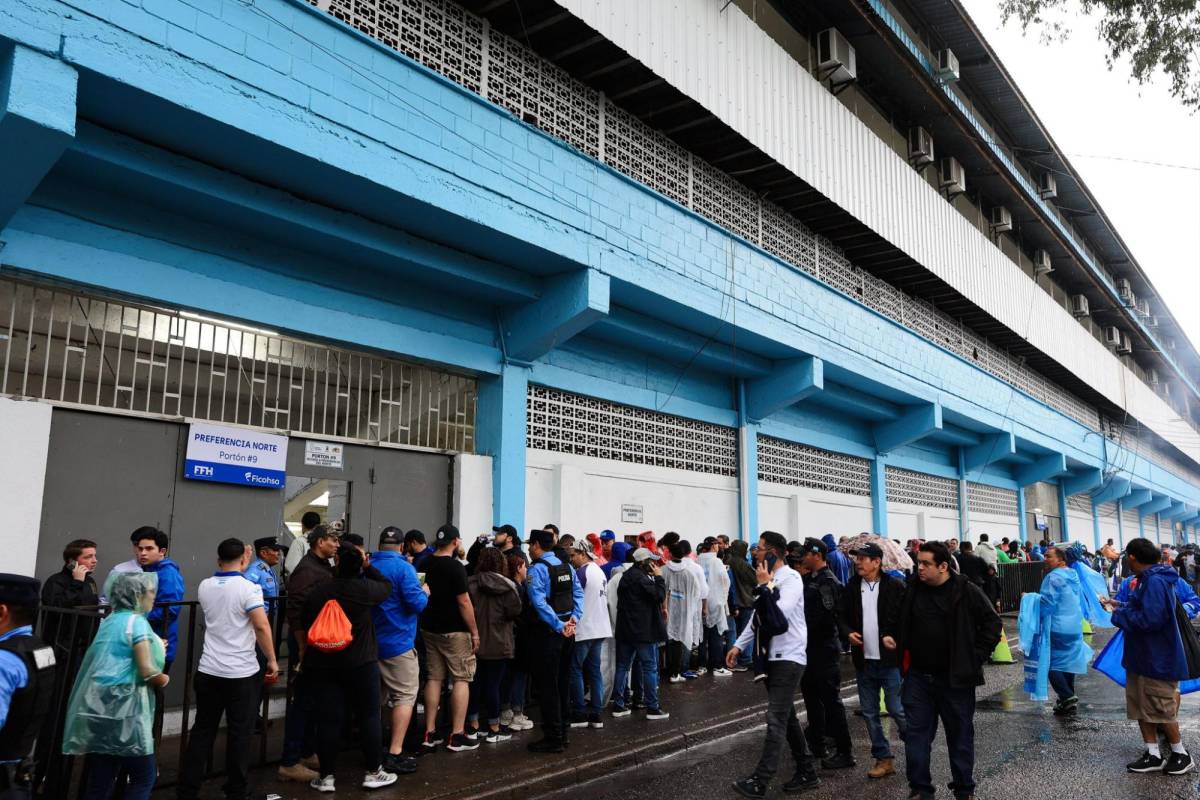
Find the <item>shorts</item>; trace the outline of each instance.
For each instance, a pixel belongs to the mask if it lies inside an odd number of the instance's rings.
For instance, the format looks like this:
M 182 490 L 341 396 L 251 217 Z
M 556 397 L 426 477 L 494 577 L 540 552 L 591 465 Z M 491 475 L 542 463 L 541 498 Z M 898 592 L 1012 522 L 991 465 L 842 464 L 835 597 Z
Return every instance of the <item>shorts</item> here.
M 389 708 L 401 706 L 415 706 L 419 684 L 419 665 L 415 648 L 401 654 L 387 659 L 381 659 L 379 663 L 382 681 L 387 691 L 386 704 Z
M 1155 679 L 1128 672 L 1126 678 L 1126 690 L 1127 718 L 1155 724 L 1168 724 L 1176 722 L 1180 701 L 1177 682 Z
M 422 634 L 426 647 L 428 680 L 444 681 L 448 677 L 470 683 L 473 679 L 476 667 L 476 658 L 473 652 L 471 636 L 468 632 L 454 632 L 446 634 L 435 633 L 425 630 Z

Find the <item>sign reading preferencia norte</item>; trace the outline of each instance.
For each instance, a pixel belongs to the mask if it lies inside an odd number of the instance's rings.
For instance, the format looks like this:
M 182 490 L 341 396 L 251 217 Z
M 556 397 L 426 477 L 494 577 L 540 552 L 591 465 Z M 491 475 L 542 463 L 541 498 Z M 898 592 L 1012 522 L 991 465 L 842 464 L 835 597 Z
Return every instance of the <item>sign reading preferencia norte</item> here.
M 193 422 L 190 426 L 184 478 L 267 488 L 280 488 L 284 486 L 286 465 L 288 437 L 245 429 Z

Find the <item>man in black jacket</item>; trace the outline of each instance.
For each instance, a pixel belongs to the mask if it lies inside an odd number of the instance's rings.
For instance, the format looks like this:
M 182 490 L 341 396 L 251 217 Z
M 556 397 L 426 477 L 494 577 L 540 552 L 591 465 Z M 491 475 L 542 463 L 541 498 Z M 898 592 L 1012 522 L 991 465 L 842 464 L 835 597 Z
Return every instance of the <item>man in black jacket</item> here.
M 852 659 L 856 670 L 860 709 L 868 728 L 875 763 L 867 777 L 879 779 L 895 774 L 894 756 L 880 720 L 880 695 L 882 691 L 887 710 L 903 739 L 906 727 L 906 718 L 900 697 L 901 681 L 896 640 L 901 609 L 905 593 L 904 582 L 882 572 L 883 551 L 878 544 L 868 543 L 852 553 L 856 560 L 856 574 L 851 577 L 844 594 L 842 607 L 844 623 L 849 632 Z
M 76 539 L 67 544 L 63 552 L 64 565 L 60 571 L 48 577 L 42 586 L 41 603 L 44 609 L 75 609 L 99 604 L 98 590 L 93 574 L 98 563 L 96 542 L 84 539 Z M 94 618 L 47 612 L 42 632 L 42 639 L 56 648 L 58 660 L 63 663 L 74 648 L 74 658 L 80 659 L 91 637 Z
M 662 612 L 667 593 L 665 580 L 661 575 L 661 557 L 644 548 L 638 548 L 632 555 L 633 564 L 620 573 L 617 591 L 617 613 L 614 633 L 616 645 L 616 666 L 613 687 L 612 716 L 617 717 L 627 716 L 632 712 L 624 703 L 624 691 L 628 674 L 636 657 L 641 670 L 642 701 L 647 708 L 646 719 L 667 719 L 670 715 L 661 708 L 658 695 L 657 644 L 668 639 Z
M 800 684 L 809 723 L 804 733 L 815 758 L 819 758 L 823 769 L 852 768 L 856 763 L 852 753 L 852 744 L 840 691 L 841 679 L 839 665 L 842 647 L 841 608 L 844 587 L 826 564 L 827 548 L 824 542 L 815 538 L 806 538 L 802 544 L 794 542 L 788 546 L 789 564 L 795 563 L 803 578 L 805 618 L 807 627 L 806 666 Z M 831 756 L 826 750 L 826 735 L 834 740 L 836 751 Z
M 944 726 L 953 780 L 951 787 L 957 800 L 973 798 L 975 688 L 984 683 L 982 666 L 1003 635 L 1001 620 L 980 588 L 950 569 L 951 556 L 944 543 L 925 542 L 919 548 L 916 579 L 911 581 L 901 610 L 899 649 L 910 665 L 901 691 L 906 720 L 906 772 L 914 800 L 928 800 L 935 796 L 930 770 L 931 749 L 939 718 Z

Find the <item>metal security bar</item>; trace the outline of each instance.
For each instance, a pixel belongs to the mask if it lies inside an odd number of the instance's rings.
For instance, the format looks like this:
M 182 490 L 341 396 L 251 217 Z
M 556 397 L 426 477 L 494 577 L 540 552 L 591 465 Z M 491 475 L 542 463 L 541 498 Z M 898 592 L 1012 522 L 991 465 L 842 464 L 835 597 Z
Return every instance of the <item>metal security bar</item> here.
M 1017 518 L 1017 491 L 969 481 L 967 485 L 968 508 L 970 513 L 990 514 L 1008 517 Z
M 277 333 L 179 311 L 113 300 L 9 279 L 0 279 L 0 394 L 73 406 L 168 419 L 195 419 L 355 441 L 463 452 L 473 452 L 476 403 L 476 380 L 414 364 L 286 337 Z
M 957 481 L 924 473 L 888 466 L 885 473 L 887 501 L 922 506 L 955 510 L 959 508 L 958 500 Z
M 868 497 L 871 495 L 869 462 L 864 459 L 815 448 L 760 434 L 757 439 L 758 480 L 768 482 Z
M 736 476 L 738 472 L 738 447 L 735 429 L 538 386 L 530 385 L 527 397 L 527 446 L 532 449 L 576 454 L 611 460 L 665 467 L 726 476 Z

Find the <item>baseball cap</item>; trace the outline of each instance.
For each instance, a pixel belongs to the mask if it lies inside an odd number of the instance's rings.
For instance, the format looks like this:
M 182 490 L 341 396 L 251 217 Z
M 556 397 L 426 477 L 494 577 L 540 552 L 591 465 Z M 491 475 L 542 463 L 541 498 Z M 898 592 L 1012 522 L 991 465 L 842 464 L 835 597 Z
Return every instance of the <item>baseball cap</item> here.
M 634 551 L 632 557 L 635 562 L 640 562 L 648 560 L 657 561 L 662 561 L 662 557 L 645 548 L 639 548 Z
M 510 524 L 503 524 L 505 525 L 491 527 L 494 533 L 502 533 L 510 537 L 517 537 L 517 532 L 514 526 Z
M 572 552 L 584 555 L 591 560 L 594 560 L 594 554 L 589 543 L 585 538 L 580 540 L 576 541 L 572 548 Z
M 601 532 L 599 538 L 603 541 L 616 540 L 616 535 L 614 531 L 606 529 Z
M 0 574 L 0 603 L 26 607 L 38 606 L 40 581 L 31 577 L 8 573 Z
M 362 536 L 354 533 L 344 533 L 341 538 L 342 543 L 358 547 L 364 547 L 364 540 Z
M 339 538 L 338 532 L 332 529 L 327 525 L 323 524 L 319 524 L 310 531 L 308 535 L 308 543 L 309 547 L 314 546 L 321 538 Z
M 863 544 L 851 551 L 851 555 L 862 556 L 873 558 L 882 559 L 884 554 L 880 546 L 874 543 L 867 542 Z
M 451 524 L 445 524 L 437 529 L 434 539 L 435 545 L 440 547 L 460 538 L 460 534 L 457 528 Z
M 395 526 L 388 526 L 383 529 L 380 534 L 379 541 L 379 545 L 398 545 L 402 544 L 404 536 L 403 531 Z
M 804 553 L 812 553 L 824 556 L 828 555 L 828 549 L 824 542 L 818 539 L 811 537 L 807 537 L 803 542 L 800 549 Z

